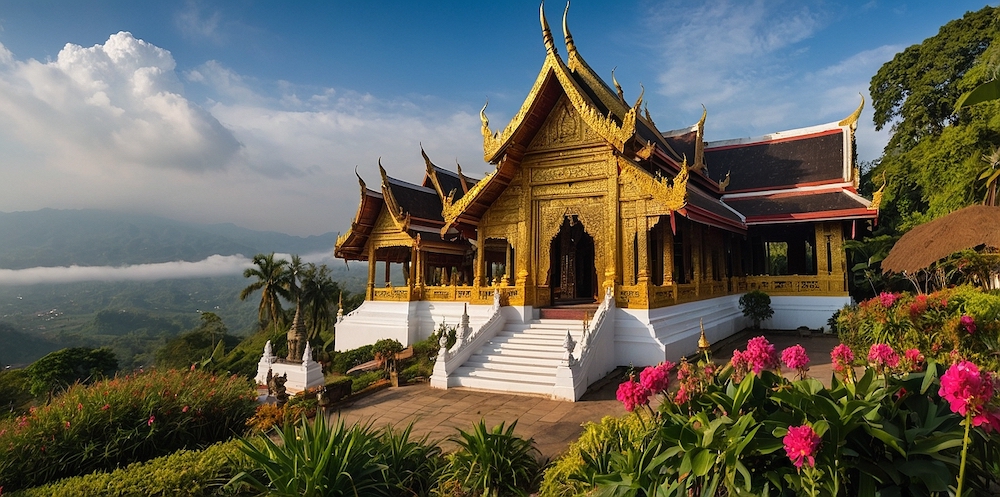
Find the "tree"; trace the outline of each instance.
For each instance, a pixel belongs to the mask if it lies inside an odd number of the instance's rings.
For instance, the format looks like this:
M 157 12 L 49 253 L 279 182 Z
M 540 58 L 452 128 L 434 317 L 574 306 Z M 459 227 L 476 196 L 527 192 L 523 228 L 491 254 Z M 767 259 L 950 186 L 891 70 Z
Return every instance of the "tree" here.
M 114 352 L 106 348 L 95 349 L 87 347 L 63 349 L 46 355 L 27 367 L 26 371 L 31 383 L 31 394 L 37 396 L 48 393 L 49 397 L 57 390 L 62 389 L 76 382 L 89 383 L 114 374 L 118 368 L 118 362 Z
M 312 340 L 319 336 L 320 332 L 331 327 L 333 316 L 333 308 L 341 292 L 339 285 L 332 280 L 330 270 L 325 264 L 317 266 L 311 263 L 306 266 L 300 275 L 301 288 L 300 299 L 307 316 L 308 339 Z
M 195 363 L 200 363 L 213 356 L 216 350 L 227 347 L 231 348 L 240 342 L 238 338 L 228 334 L 228 329 L 222 320 L 215 313 L 205 312 L 201 316 L 201 323 L 195 328 L 170 339 L 160 348 L 155 353 L 155 361 L 158 367 L 182 369 L 187 368 Z
M 945 24 L 936 35 L 906 49 L 882 66 L 872 79 L 870 86 L 876 129 L 890 126 L 893 134 L 875 168 L 868 177 L 885 177 L 888 182 L 883 198 L 877 235 L 901 233 L 914 226 L 975 202 L 982 198 L 987 188 L 978 178 L 984 173 L 981 157 L 990 155 L 1000 142 L 1000 102 L 986 103 L 956 111 L 956 102 L 962 94 L 992 78 L 992 62 L 1000 46 L 990 46 L 998 37 L 997 8 L 987 7 Z
M 275 259 L 275 253 L 267 254 L 257 254 L 253 259 L 253 263 L 256 267 L 247 268 L 244 272 L 244 277 L 257 279 L 242 290 L 239 296 L 240 300 L 246 300 L 250 295 L 259 290 L 261 291 L 261 298 L 258 310 L 258 318 L 261 323 L 268 323 L 277 330 L 285 322 L 280 298 L 291 301 L 294 297 L 289 290 L 289 279 L 291 274 L 288 270 L 289 262 L 283 259 Z

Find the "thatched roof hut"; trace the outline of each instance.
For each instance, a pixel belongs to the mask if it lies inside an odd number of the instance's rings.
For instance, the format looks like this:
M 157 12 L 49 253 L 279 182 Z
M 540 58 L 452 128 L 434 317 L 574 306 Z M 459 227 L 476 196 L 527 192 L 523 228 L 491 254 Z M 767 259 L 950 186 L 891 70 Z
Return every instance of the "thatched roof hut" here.
M 904 273 L 913 274 L 958 251 L 984 246 L 995 249 L 1000 248 L 1000 207 L 981 205 L 973 205 L 915 227 L 901 237 L 881 264 L 884 273 Z

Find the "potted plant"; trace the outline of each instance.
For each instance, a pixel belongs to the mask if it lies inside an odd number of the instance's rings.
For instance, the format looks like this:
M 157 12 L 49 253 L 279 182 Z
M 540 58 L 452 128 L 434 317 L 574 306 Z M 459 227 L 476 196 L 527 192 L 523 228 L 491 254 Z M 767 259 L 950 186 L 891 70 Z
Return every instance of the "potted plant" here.
M 753 322 L 754 329 L 759 329 L 761 321 L 771 318 L 774 312 L 771 306 L 771 299 L 765 292 L 758 290 L 753 290 L 740 297 L 739 304 L 744 316 L 750 318 Z

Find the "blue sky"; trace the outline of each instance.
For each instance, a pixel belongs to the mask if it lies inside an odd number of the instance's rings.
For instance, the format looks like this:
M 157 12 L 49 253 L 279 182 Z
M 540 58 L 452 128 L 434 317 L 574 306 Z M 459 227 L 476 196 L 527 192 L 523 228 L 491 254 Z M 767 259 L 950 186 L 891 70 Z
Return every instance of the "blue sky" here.
M 348 229 L 358 200 L 355 166 L 372 187 L 378 184 L 377 159 L 397 178 L 417 182 L 422 176 L 421 143 L 438 166 L 452 168 L 457 160 L 467 172 L 480 175 L 490 167 L 483 163 L 478 111 L 488 97 L 491 126 L 502 128 L 524 99 L 544 59 L 536 2 L 497 2 L 73 2 L 0 0 L 0 175 L 0 212 L 45 208 L 103 208 L 148 212 L 179 219 L 218 222 L 303 235 Z M 715 140 L 751 136 L 838 120 L 854 111 L 873 74 L 897 52 L 932 35 L 946 22 L 985 5 L 977 2 L 648 1 L 578 2 L 569 9 L 569 25 L 581 55 L 609 82 L 612 68 L 631 102 L 644 85 L 649 110 L 662 131 L 689 126 L 700 117 L 702 103 L 708 108 L 707 139 Z M 877 158 L 888 136 L 873 129 L 868 105 L 857 136 L 861 161 Z M 560 47 L 563 3 L 550 2 L 545 8 Z

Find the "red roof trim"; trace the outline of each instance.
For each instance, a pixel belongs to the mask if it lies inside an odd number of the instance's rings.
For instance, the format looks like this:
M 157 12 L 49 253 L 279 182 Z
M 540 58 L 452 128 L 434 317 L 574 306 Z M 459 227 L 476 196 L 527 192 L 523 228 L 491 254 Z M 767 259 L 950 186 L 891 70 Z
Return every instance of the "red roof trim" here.
M 854 219 L 861 219 L 877 218 L 877 211 L 864 208 L 857 208 L 855 209 L 848 209 L 802 213 L 798 213 L 763 216 L 747 216 L 747 224 L 761 224 L 804 221 Z
M 775 139 L 735 144 L 722 146 L 712 147 L 705 146 L 705 152 L 714 151 L 719 151 L 756 146 L 766 144 L 782 143 L 817 137 L 843 133 L 843 128 L 837 128 L 826 130 L 808 134 L 786 137 Z

